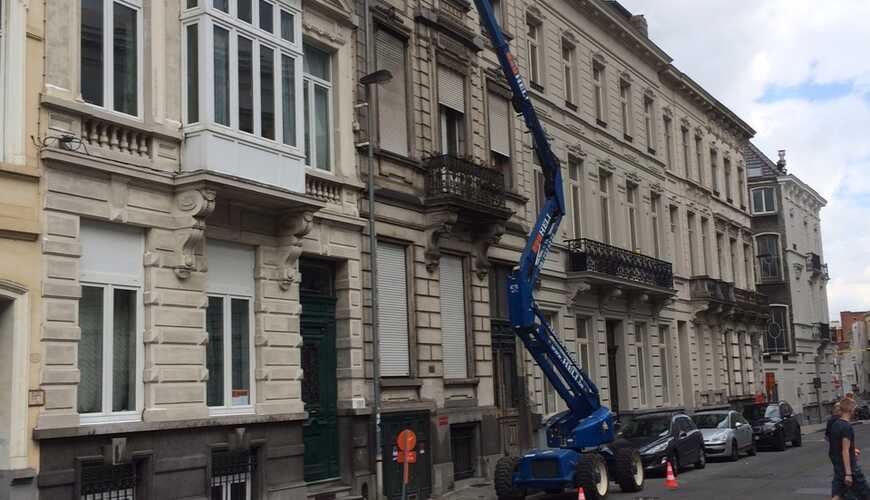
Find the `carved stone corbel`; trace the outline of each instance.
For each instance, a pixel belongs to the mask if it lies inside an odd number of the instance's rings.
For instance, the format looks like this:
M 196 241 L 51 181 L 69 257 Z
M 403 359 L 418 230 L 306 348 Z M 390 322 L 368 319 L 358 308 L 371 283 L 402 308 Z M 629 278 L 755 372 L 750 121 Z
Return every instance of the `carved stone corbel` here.
M 434 273 L 438 266 L 441 255 L 440 244 L 442 236 L 450 233 L 458 218 L 458 213 L 454 211 L 440 211 L 428 215 L 424 235 L 425 233 L 426 246 L 424 255 L 428 272 Z
M 196 253 L 202 253 L 202 244 L 204 239 L 205 225 L 205 219 L 213 212 L 215 205 L 216 191 L 205 188 L 200 188 L 180 192 L 176 195 L 175 200 L 178 213 L 176 217 L 179 226 L 175 232 L 176 243 L 175 248 L 176 261 L 174 266 L 174 272 L 179 279 L 188 279 L 192 270 L 196 270 Z
M 313 224 L 313 211 L 296 211 L 283 214 L 280 221 L 279 230 L 280 243 L 279 272 L 279 287 L 286 292 L 298 278 L 297 274 L 297 261 L 302 252 L 302 243 L 304 236 L 310 232 Z
M 485 226 L 482 231 L 473 233 L 472 238 L 474 243 L 475 253 L 475 271 L 479 279 L 482 280 L 486 277 L 491 266 L 488 256 L 488 250 L 491 245 L 498 243 L 505 230 L 505 225 L 498 223 L 492 223 Z
M 592 289 L 592 285 L 585 281 L 573 281 L 568 283 L 568 294 L 569 304 L 575 303 L 581 294 L 588 291 Z

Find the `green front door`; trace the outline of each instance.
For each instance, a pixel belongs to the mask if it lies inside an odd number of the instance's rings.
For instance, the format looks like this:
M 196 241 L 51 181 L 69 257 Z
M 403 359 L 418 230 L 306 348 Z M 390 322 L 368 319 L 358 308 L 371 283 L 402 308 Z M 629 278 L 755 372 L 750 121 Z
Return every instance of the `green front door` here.
M 337 425 L 337 411 L 335 297 L 317 295 L 307 296 L 303 291 L 301 298 L 302 309 L 301 324 L 303 343 L 301 358 L 301 364 L 304 372 L 302 386 L 302 398 L 309 416 L 303 427 L 305 451 L 304 460 L 304 479 L 310 482 L 339 476 Z

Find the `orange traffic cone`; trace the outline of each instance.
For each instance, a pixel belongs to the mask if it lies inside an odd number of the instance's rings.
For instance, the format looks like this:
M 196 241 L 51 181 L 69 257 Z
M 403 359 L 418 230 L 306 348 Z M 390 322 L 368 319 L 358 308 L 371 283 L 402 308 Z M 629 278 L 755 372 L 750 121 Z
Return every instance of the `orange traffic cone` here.
M 667 474 L 666 478 L 665 485 L 668 489 L 678 489 L 678 484 L 671 464 L 668 460 L 666 470 Z
M 583 487 L 579 487 L 578 490 L 578 495 L 577 500 L 586 500 L 586 499 Z

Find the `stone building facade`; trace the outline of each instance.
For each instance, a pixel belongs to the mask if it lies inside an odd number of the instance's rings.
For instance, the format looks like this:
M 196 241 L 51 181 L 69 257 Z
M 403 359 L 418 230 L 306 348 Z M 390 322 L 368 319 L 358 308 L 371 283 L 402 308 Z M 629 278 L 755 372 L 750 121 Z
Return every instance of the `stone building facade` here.
M 820 211 L 827 203 L 814 189 L 786 170 L 785 152 L 781 150 L 778 162 L 774 163 L 753 145 L 748 143 L 745 152 L 748 168 L 748 186 L 752 212 L 752 228 L 756 244 L 757 286 L 770 300 L 770 321 L 765 337 L 765 387 L 769 397 L 787 400 L 806 422 L 819 421 L 825 416 L 839 393 L 835 385 L 841 383 L 834 368 L 837 348 L 830 331 L 827 292 L 829 275 L 822 248 Z
M 761 347 L 767 312 L 764 297 L 755 291 L 754 251 L 747 204 L 743 148 L 754 131 L 686 75 L 646 36 L 645 22 L 614 2 L 498 2 L 495 6 L 530 93 L 562 164 L 568 210 L 535 296 L 570 351 L 598 384 L 604 402 L 621 414 L 660 406 L 694 407 L 747 401 L 762 390 Z M 565 407 L 507 327 L 505 277 L 519 256 L 542 200 L 542 178 L 524 124 L 512 113 L 507 87 L 471 3 L 455 0 L 406 3 L 388 0 L 372 4 L 373 41 L 358 36 L 358 54 L 368 54 L 375 66 L 359 65 L 359 74 L 387 68 L 394 77 L 377 92 L 375 129 L 360 131 L 359 144 L 373 138 L 375 154 L 380 353 L 367 348 L 367 367 L 375 354 L 381 363 L 385 492 L 395 496 L 399 465 L 389 460 L 394 434 L 404 423 L 425 436 L 425 473 L 411 488 L 413 494 L 440 496 L 466 476 L 488 476 L 497 457 L 539 444 L 542 420 Z M 363 276 L 368 277 L 369 250 L 363 246 Z M 365 307 L 366 342 L 370 342 L 370 308 Z
M 341 2 L 296 1 L 160 0 L 50 0 L 45 2 L 44 79 L 32 104 L 39 113 L 40 162 L 43 178 L 40 253 L 41 287 L 33 287 L 33 301 L 43 304 L 34 320 L 39 379 L 33 384 L 45 395 L 32 435 L 39 449 L 38 482 L 40 499 L 69 498 L 109 491 L 142 498 L 266 498 L 304 498 L 324 492 L 311 485 L 324 478 L 341 477 L 361 491 L 368 490 L 368 422 L 363 367 L 360 187 L 353 144 L 354 12 Z M 349 486 L 328 491 L 333 494 L 349 491 Z
M 36 132 L 37 118 L 36 111 L 26 105 L 37 100 L 41 68 L 41 6 L 25 1 L 1 1 L 0 6 L 0 257 L 0 380 L 0 498 L 23 499 L 35 498 L 35 472 L 38 466 L 39 454 L 29 437 L 37 409 L 28 405 L 29 390 L 38 387 L 38 366 L 31 361 L 39 354 L 37 337 L 42 308 L 40 276 L 41 270 L 39 238 L 43 226 L 40 217 L 40 196 L 41 178 L 36 155 L 37 148 L 29 139 Z

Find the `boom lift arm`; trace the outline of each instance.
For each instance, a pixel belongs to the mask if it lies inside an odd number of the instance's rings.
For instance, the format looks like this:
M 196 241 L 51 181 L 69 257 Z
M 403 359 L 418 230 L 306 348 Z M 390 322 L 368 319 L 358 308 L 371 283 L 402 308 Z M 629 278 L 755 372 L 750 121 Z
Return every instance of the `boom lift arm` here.
M 613 441 L 613 417 L 609 409 L 601 406 L 597 387 L 572 359 L 553 331 L 535 302 L 533 292 L 565 211 L 565 204 L 560 163 L 552 151 L 549 141 L 536 113 L 507 42 L 497 21 L 489 0 L 474 0 L 481 21 L 488 33 L 503 72 L 512 91 L 512 102 L 516 111 L 523 116 L 525 124 L 532 136 L 535 151 L 543 172 L 546 200 L 524 249 L 519 262 L 510 275 L 508 283 L 510 321 L 514 330 L 569 409 L 551 422 L 548 434 L 550 446 L 577 448 L 597 447 Z

